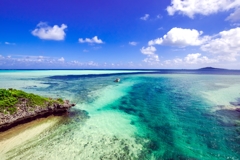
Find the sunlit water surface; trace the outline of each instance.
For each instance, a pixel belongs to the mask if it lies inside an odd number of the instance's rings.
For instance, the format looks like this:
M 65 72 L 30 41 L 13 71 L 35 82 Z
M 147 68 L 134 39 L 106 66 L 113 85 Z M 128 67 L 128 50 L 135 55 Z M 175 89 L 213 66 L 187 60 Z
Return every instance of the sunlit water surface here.
M 73 71 L 29 71 L 7 72 L 2 71 L 0 79 L 0 88 L 7 88 L 11 87 L 19 89 L 49 97 L 59 97 L 70 100 L 78 105 L 71 109 L 68 115 L 63 116 L 61 120 L 53 126 L 38 135 L 8 151 L 4 158 L 9 159 L 128 159 L 207 159 L 211 160 L 218 159 L 240 159 L 240 114 L 233 109 L 240 107 L 232 104 L 239 103 L 240 93 L 240 75 L 183 74 L 154 74 L 118 75 L 121 80 L 120 84 L 112 82 L 118 77 L 111 75 L 115 71 L 105 72 L 103 77 L 98 72 L 90 73 L 98 75 L 89 77 L 87 72 Z

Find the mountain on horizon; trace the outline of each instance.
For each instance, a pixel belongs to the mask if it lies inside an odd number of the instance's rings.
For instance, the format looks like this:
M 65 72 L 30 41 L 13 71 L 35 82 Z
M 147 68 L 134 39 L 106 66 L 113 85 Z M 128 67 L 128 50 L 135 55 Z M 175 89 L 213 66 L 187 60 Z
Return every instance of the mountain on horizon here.
M 219 68 L 209 67 L 206 67 L 198 69 L 199 70 L 225 70 L 227 69 Z

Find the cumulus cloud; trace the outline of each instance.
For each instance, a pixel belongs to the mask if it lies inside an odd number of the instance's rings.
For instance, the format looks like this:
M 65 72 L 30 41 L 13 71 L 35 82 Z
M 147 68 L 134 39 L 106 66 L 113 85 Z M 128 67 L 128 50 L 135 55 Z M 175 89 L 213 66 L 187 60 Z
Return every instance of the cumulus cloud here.
M 142 17 L 139 18 L 142 20 L 146 20 L 144 21 L 148 20 L 150 15 L 148 14 L 146 14 Z
M 88 38 L 87 38 L 84 40 L 83 38 L 79 38 L 79 43 L 88 43 L 92 44 L 95 43 L 100 44 L 104 43 L 100 38 L 99 40 L 97 36 L 94 36 L 92 39 Z
M 154 53 L 157 51 L 155 47 L 154 46 L 150 46 L 148 47 L 142 47 L 140 50 L 142 54 L 147 55 L 147 57 L 142 61 L 146 63 L 147 63 L 151 65 L 158 64 L 160 61 L 158 55 Z
M 217 34 L 210 36 L 202 36 L 203 32 L 192 29 L 173 28 L 165 35 L 161 38 L 154 39 L 148 42 L 149 47 L 145 48 L 144 47 L 140 50 L 143 54 L 148 55 L 155 55 L 156 48 L 152 45 L 165 45 L 178 47 L 182 48 L 188 46 L 199 46 L 199 49 L 212 56 L 212 60 L 206 56 L 203 56 L 199 53 L 188 54 L 185 58 L 179 58 L 165 61 L 165 63 L 169 63 L 180 64 L 178 63 L 186 64 L 213 63 L 223 61 L 237 61 L 237 59 L 240 55 L 240 26 L 232 29 L 220 32 Z
M 236 8 L 240 6 L 240 1 L 238 0 L 172 0 L 171 5 L 167 7 L 167 11 L 169 15 L 173 15 L 177 12 L 181 14 L 185 15 L 193 19 L 195 14 L 208 15 L 224 11 L 228 11 L 228 10 Z
M 219 41 L 218 37 L 222 38 L 219 40 L 223 40 L 222 42 L 226 44 L 227 43 L 232 42 L 232 45 L 236 44 L 238 41 L 236 40 L 239 40 L 239 33 L 240 27 L 234 28 L 230 30 L 226 31 L 223 31 L 216 35 L 212 36 L 202 36 L 203 32 L 202 31 L 198 31 L 194 29 L 190 29 L 176 28 L 177 27 L 173 28 L 166 34 L 161 38 L 153 39 L 155 40 L 150 40 L 148 43 L 149 46 L 156 45 L 165 45 L 181 47 L 190 46 L 208 46 L 210 42 L 211 43 L 214 42 Z M 226 41 L 228 42 L 223 42 Z
M 142 61 L 151 65 L 158 64 L 160 61 L 158 55 L 154 54 L 150 55 L 148 55 L 147 58 L 146 58 Z
M 240 7 L 238 8 L 226 18 L 227 21 L 236 22 L 240 20 Z
M 179 58 L 175 58 L 174 60 L 173 58 L 173 62 L 177 64 L 180 63 L 184 62 L 183 61 L 183 60 Z
M 219 60 L 232 61 L 236 61 L 236 57 L 238 57 L 240 53 L 240 27 L 239 27 L 228 30 L 220 32 L 217 36 L 218 37 L 213 38 L 207 43 L 201 46 L 201 49 L 204 51 L 209 52 L 218 57 Z
M 202 31 L 198 31 L 194 29 L 186 29 L 180 28 L 174 27 L 176 28 L 173 28 L 165 35 L 161 38 L 153 39 L 155 40 L 150 40 L 148 43 L 148 45 L 165 45 L 181 47 L 192 46 L 199 46 L 211 38 L 208 36 L 200 36 L 204 33 Z
M 211 59 L 205 56 L 203 56 L 199 53 L 191 53 L 193 54 L 189 54 L 183 58 L 175 58 L 171 60 L 168 60 L 164 61 L 164 63 L 169 65 L 170 64 L 204 64 L 215 63 L 219 61 L 215 59 Z
M 91 61 L 87 63 L 89 66 L 98 66 L 98 63 L 96 63 L 92 61 Z
M 145 47 L 147 48 L 143 47 L 140 49 L 141 53 L 147 55 L 151 55 L 155 53 L 156 49 L 154 46 L 148 46 L 150 47 Z
M 240 23 L 235 23 L 231 24 L 231 26 L 236 27 L 240 27 Z
M 188 63 L 189 64 L 207 63 L 213 63 L 218 61 L 214 59 L 209 59 L 209 58 L 205 56 L 201 56 L 201 54 L 199 53 L 195 53 L 193 54 L 189 54 L 184 58 L 184 62 Z
M 40 39 L 49 40 L 64 40 L 64 39 L 66 35 L 64 31 L 67 27 L 67 25 L 63 24 L 59 27 L 60 26 L 56 25 L 52 26 L 54 27 L 48 26 L 48 24 L 44 22 L 40 22 L 37 26 L 37 28 L 31 32 L 32 34 L 33 35 L 39 37 Z
M 64 62 L 66 60 L 62 57 L 57 60 L 60 62 Z
M 133 42 L 129 42 L 129 45 L 136 46 L 137 44 L 137 42 L 131 41 Z
M 76 60 L 72 60 L 74 61 L 70 61 L 70 65 L 75 66 L 81 66 L 85 64 Z

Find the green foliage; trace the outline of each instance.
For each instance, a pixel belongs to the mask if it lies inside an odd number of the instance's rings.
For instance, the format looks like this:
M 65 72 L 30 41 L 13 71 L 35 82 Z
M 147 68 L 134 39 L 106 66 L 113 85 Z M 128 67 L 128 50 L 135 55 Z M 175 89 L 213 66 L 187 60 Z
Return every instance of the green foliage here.
M 0 89 L 0 111 L 2 112 L 6 111 L 4 112 L 9 111 L 11 113 L 12 113 L 17 110 L 13 107 L 18 101 L 18 99 L 17 98 L 12 96 L 11 92 L 9 92 L 9 90 L 4 89 Z
M 62 104 L 64 103 L 64 100 L 60 98 L 58 98 L 57 101 Z
M 46 98 L 41 96 L 30 93 L 27 93 L 23 91 L 10 88 L 11 89 L 0 89 L 0 112 L 13 114 L 14 113 L 18 110 L 17 109 L 16 105 L 22 101 L 23 99 L 26 103 L 26 106 L 28 106 L 30 110 L 34 110 L 31 108 L 37 107 L 35 106 L 46 107 L 48 103 L 48 105 L 52 105 L 54 103 L 58 103 L 63 104 L 64 102 L 63 100 L 59 98 L 55 100 L 50 98 Z

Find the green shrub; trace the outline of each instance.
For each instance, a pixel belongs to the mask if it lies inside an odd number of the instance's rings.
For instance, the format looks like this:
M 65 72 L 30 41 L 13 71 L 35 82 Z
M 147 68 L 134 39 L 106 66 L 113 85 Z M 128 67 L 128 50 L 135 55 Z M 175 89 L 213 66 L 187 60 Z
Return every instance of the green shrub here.
M 20 102 L 23 97 L 25 99 L 27 104 L 26 105 L 32 110 L 31 108 L 35 108 L 37 106 L 44 107 L 48 106 L 45 104 L 49 104 L 58 103 L 62 104 L 65 102 L 60 98 L 59 98 L 55 100 L 50 98 L 46 98 L 41 96 L 30 93 L 27 93 L 23 91 L 10 88 L 11 89 L 0 89 L 0 112 L 4 113 L 8 112 L 11 114 L 15 113 L 17 111 L 16 104 L 22 102 Z
M 60 98 L 58 98 L 57 101 L 62 104 L 64 103 L 64 100 Z

